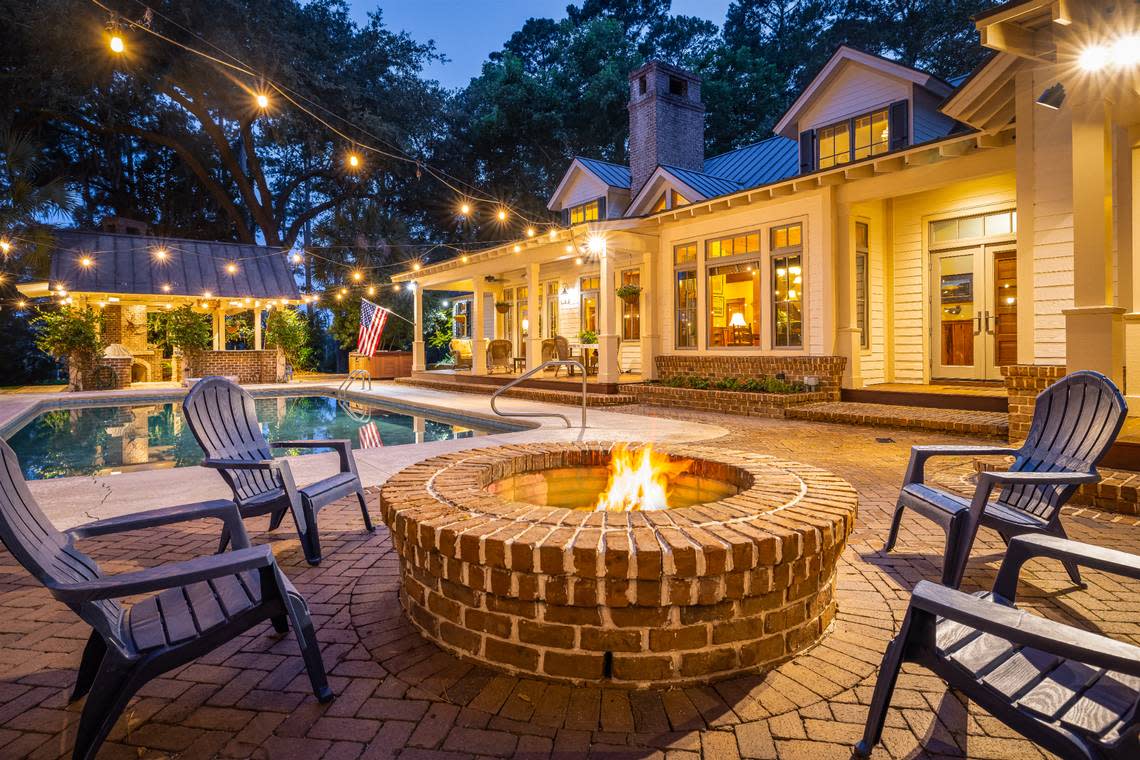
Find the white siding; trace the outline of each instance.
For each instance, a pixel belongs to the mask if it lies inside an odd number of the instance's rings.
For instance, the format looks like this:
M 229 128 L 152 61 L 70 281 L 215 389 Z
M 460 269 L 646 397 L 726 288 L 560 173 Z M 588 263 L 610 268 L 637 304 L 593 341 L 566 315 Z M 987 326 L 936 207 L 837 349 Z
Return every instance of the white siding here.
M 798 123 L 798 132 L 818 128 L 880 108 L 895 101 L 909 99 L 911 95 L 911 83 L 906 80 L 876 71 L 857 63 L 847 62 L 817 94 L 812 105 L 805 110 Z
M 914 90 L 913 111 L 912 119 L 913 123 L 912 143 L 916 144 L 943 137 L 949 134 L 955 122 L 938 111 L 941 99 L 923 88 L 916 86 Z
M 568 208 L 608 195 L 609 187 L 603 182 L 587 172 L 579 171 L 576 175 L 564 189 L 560 201 L 560 208 Z

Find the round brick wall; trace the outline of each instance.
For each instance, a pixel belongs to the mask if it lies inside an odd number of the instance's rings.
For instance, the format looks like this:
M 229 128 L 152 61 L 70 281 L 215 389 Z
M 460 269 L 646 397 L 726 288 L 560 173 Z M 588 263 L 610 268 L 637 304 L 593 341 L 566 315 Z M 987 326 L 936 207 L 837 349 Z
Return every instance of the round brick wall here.
M 621 513 L 572 510 L 508 501 L 492 493 L 494 483 L 526 473 L 608 461 L 609 449 L 601 444 L 529 444 L 456 453 L 424 461 L 393 475 L 382 489 L 379 503 L 401 561 L 401 601 L 411 621 L 427 637 L 457 655 L 505 670 L 572 682 L 603 682 L 621 686 L 680 684 L 770 668 L 816 642 L 835 616 L 835 567 L 855 520 L 858 498 L 848 483 L 824 470 L 767 456 L 698 446 L 656 447 L 665 454 L 693 460 L 702 474 L 724 478 L 740 491 L 715 503 L 661 511 Z

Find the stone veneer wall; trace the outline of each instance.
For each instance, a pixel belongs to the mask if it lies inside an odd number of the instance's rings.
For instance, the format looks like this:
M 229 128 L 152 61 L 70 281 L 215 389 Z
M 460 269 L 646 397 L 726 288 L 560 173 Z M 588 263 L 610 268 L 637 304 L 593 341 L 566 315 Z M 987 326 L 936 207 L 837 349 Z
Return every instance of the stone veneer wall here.
M 284 358 L 276 348 L 258 351 L 251 350 L 237 351 L 193 351 L 186 355 L 188 377 L 225 376 L 237 376 L 239 384 L 284 382 Z
M 658 377 L 664 379 L 679 376 L 699 376 L 713 381 L 732 377 L 742 379 L 764 376 L 773 377 L 781 373 L 790 381 L 802 381 L 805 376 L 819 377 L 819 390 L 826 395 L 823 400 L 839 400 L 842 375 L 846 364 L 846 356 L 759 356 L 736 355 L 726 352 L 719 355 L 668 354 L 655 357 Z
M 620 393 L 635 396 L 637 403 L 748 416 L 783 418 L 789 406 L 832 400 L 832 396 L 826 392 L 783 394 L 694 389 L 645 384 L 627 384 L 619 386 Z
M 522 444 L 443 455 L 406 468 L 386 481 L 379 502 L 401 562 L 401 601 L 411 621 L 424 635 L 452 653 L 511 672 L 534 674 L 555 680 L 635 687 L 703 682 L 733 674 L 766 670 L 816 642 L 834 619 L 836 566 L 856 519 L 857 494 L 845 481 L 823 470 L 764 455 L 693 446 L 657 448 L 670 456 L 704 460 L 701 468 L 743 488 L 738 494 L 711 504 L 661 511 L 617 513 L 544 507 L 500 499 L 486 487 L 510 476 L 563 467 L 605 465 L 610 451 L 602 444 Z
M 1000 368 L 1005 381 L 1008 397 L 1009 421 L 1009 442 L 1021 442 L 1025 440 L 1030 428 L 1036 397 L 1044 390 L 1065 376 L 1067 367 L 1056 365 L 1008 365 Z

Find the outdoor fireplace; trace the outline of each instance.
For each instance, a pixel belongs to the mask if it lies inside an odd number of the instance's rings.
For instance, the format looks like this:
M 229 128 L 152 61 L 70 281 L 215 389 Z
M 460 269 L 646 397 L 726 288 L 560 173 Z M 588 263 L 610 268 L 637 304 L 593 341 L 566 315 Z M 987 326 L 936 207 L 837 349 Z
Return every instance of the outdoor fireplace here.
M 529 444 L 455 453 L 418 463 L 390 478 L 379 500 L 401 561 L 401 602 L 413 624 L 427 637 L 457 655 L 507 671 L 566 681 L 638 686 L 702 682 L 742 672 L 768 669 L 819 640 L 835 616 L 835 568 L 855 518 L 857 497 L 850 485 L 824 470 L 772 457 L 700 446 L 664 447 L 656 453 L 670 483 L 664 508 L 609 511 L 597 509 L 600 494 L 613 484 L 615 451 L 605 444 Z M 636 465 L 645 451 L 618 451 L 628 467 Z

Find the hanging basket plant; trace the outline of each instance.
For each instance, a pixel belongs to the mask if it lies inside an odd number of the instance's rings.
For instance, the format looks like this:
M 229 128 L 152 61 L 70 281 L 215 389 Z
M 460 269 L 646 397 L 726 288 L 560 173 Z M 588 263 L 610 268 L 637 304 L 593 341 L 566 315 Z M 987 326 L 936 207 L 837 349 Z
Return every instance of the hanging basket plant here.
M 617 289 L 616 294 L 620 299 L 629 304 L 634 304 L 638 302 L 643 289 L 640 285 L 630 284 L 625 284 Z
M 496 311 L 501 314 L 505 314 L 509 312 L 511 305 L 509 302 L 503 301 L 499 301 L 495 303 Z

